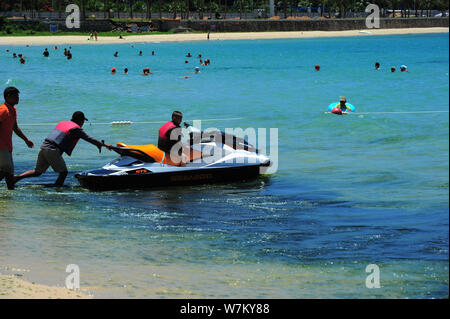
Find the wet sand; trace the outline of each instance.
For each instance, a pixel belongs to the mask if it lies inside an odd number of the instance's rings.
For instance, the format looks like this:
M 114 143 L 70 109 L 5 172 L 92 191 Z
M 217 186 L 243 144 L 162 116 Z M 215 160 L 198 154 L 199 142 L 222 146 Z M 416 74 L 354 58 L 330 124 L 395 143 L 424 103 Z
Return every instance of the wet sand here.
M 24 280 L 20 279 L 13 275 L 0 275 L 0 299 L 89 299 L 93 297 L 83 293 L 70 290 L 66 288 L 60 287 L 47 286 L 28 282 Z

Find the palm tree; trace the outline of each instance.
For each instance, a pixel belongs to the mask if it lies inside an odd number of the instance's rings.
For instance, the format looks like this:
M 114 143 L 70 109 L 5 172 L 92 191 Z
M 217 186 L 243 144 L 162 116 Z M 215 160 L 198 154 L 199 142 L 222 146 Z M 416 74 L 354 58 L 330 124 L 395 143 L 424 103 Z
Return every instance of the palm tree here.
M 120 19 L 120 13 L 121 5 L 120 0 L 116 0 L 116 4 L 117 18 Z
M 190 4 L 189 0 L 186 0 L 186 19 L 189 20 L 190 9 L 189 6 L 190 8 Z
M 158 0 L 159 14 L 159 18 L 162 19 L 162 0 Z
M 151 19 L 151 0 L 146 0 L 146 19 Z
M 134 0 L 129 0 L 130 14 L 130 18 L 133 19 L 133 10 Z

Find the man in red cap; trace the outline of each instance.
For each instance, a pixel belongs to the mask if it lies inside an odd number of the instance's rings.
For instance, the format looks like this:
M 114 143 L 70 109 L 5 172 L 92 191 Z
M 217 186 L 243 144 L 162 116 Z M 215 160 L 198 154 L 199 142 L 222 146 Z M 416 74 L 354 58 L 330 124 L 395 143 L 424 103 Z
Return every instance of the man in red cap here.
M 70 157 L 79 140 L 82 139 L 98 147 L 100 153 L 102 146 L 107 147 L 109 150 L 112 146 L 99 141 L 87 135 L 82 128 L 83 124 L 89 120 L 85 118 L 84 113 L 78 111 L 73 114 L 71 121 L 66 121 L 60 122 L 45 140 L 41 147 L 38 157 L 35 169 L 26 172 L 20 175 L 14 175 L 14 183 L 16 183 L 22 179 L 41 176 L 51 166 L 53 170 L 60 174 L 54 186 L 62 186 L 68 174 L 68 171 L 64 160 L 61 154 L 67 153 Z

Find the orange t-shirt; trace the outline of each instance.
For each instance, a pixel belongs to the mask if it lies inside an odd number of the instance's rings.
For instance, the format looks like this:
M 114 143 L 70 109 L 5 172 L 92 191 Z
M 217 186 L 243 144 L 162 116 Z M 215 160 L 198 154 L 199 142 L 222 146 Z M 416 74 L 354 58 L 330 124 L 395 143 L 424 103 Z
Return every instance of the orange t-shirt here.
M 16 123 L 16 111 L 17 111 L 15 107 L 9 108 L 4 104 L 0 106 L 0 149 L 8 149 L 11 153 L 13 149 L 12 142 L 12 135 L 15 123 Z

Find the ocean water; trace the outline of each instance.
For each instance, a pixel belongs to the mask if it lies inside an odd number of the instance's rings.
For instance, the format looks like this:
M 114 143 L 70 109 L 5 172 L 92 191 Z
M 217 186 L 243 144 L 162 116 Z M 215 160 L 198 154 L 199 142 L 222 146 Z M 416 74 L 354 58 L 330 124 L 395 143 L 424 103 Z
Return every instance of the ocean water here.
M 67 61 L 63 55 L 63 45 L 56 51 L 49 45 L 50 59 L 42 58 L 43 46 L 0 46 L 0 89 L 13 85 L 21 90 L 18 118 L 19 126 L 36 145 L 31 151 L 16 135 L 13 140 L 16 174 L 34 168 L 39 146 L 57 122 L 69 119 L 74 110 L 82 110 L 90 120 L 84 127 L 88 134 L 109 143 L 149 144 L 157 142 L 158 122 L 166 122 L 174 109 L 182 110 L 185 120 L 203 119 L 202 127 L 233 128 L 278 128 L 278 171 L 272 175 L 241 183 L 135 191 L 91 192 L 80 188 L 73 173 L 100 167 L 117 156 L 105 150 L 100 155 L 94 146 L 81 141 L 71 157 L 65 157 L 70 173 L 64 188 L 47 188 L 39 185 L 53 182 L 57 177 L 51 170 L 41 177 L 20 182 L 14 192 L 7 191 L 3 181 L 0 185 L 0 273 L 19 273 L 26 279 L 40 283 L 64 286 L 67 264 L 77 264 L 80 269 L 81 288 L 97 297 L 132 298 L 438 298 L 448 297 L 449 271 L 449 33 L 441 34 L 274 40 L 256 40 L 106 45 L 72 45 L 73 60 Z M 337 101 L 341 94 L 356 107 L 356 114 L 342 116 L 325 114 L 328 104 Z M 366 266 L 373 263 L 379 267 L 381 288 L 366 288 Z M 193 74 L 199 52 L 212 63 L 199 74 Z M 151 123 L 116 126 L 100 124 L 123 120 Z M 409 73 L 390 73 L 390 66 L 408 65 Z M 23 54 L 28 62 L 24 66 L 12 58 L 12 52 Z M 146 78 L 139 74 L 148 66 L 154 74 Z M 381 70 L 374 71 L 375 61 L 381 62 Z M 109 74 L 112 67 L 119 69 L 116 76 Z M 321 72 L 313 71 L 316 64 L 321 64 Z M 126 66 L 130 75 L 120 74 Z M 194 58 L 184 58 L 189 51 Z

